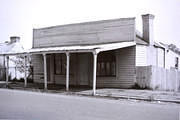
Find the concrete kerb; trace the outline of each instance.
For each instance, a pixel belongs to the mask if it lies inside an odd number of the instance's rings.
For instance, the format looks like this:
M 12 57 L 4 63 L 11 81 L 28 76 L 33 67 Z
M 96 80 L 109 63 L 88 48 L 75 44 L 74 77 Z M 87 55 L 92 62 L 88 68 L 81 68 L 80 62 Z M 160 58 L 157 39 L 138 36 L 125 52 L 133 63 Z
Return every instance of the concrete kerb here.
M 111 94 L 99 94 L 97 90 L 97 94 L 94 96 L 96 97 L 111 98 L 116 99 L 120 99 L 135 100 L 140 100 L 154 102 L 167 102 L 176 103 L 180 104 L 180 96 L 176 97 L 171 95 L 166 95 L 163 99 L 163 96 L 157 96 L 159 95 L 158 93 L 154 94 L 153 91 L 149 91 L 153 93 L 150 94 L 149 92 L 149 95 L 144 96 L 132 95 L 129 94 L 125 95 L 114 95 L 113 93 Z M 91 96 L 91 94 L 80 92 L 79 92 L 75 94 L 86 96 Z M 164 90 L 163 93 L 165 93 Z M 128 91 L 127 89 L 126 91 Z M 135 89 L 134 91 L 136 91 Z M 154 92 L 156 92 L 155 90 Z
M 97 95 L 87 94 L 81 94 L 73 92 L 65 92 L 67 93 L 64 92 L 65 95 L 70 95 L 83 96 L 95 98 L 103 98 L 107 99 L 122 100 L 129 100 L 144 101 L 150 102 L 165 103 L 173 103 L 180 104 L 180 101 L 167 100 L 159 99 L 154 99 L 154 100 L 146 98 L 131 97 L 123 96 L 117 96 L 119 97 L 115 96 L 102 95 L 96 94 Z

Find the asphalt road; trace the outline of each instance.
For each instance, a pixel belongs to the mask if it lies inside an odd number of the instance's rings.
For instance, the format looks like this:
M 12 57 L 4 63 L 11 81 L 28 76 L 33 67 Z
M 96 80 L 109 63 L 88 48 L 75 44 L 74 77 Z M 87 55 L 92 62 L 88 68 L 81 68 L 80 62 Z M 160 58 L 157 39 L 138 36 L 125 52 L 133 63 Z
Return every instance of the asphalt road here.
M 29 92 L 14 90 L 0 89 L 0 119 L 11 120 L 179 120 L 179 114 L 180 106 L 176 104 L 164 104 L 140 102 L 125 101 L 105 99 L 99 98 L 85 97 L 65 95 L 50 94 L 46 93 Z

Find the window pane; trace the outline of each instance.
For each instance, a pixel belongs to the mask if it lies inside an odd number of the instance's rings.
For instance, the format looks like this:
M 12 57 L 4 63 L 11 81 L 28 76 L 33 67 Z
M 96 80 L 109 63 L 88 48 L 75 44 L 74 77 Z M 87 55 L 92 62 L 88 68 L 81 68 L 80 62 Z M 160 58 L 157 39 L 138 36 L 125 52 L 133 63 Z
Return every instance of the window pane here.
M 55 54 L 55 74 L 64 75 L 66 74 L 66 56 L 63 54 Z
M 64 74 L 62 75 L 66 74 L 66 65 L 65 61 L 62 61 L 62 73 L 60 74 Z
M 111 74 L 110 71 L 110 62 L 107 62 L 106 65 L 106 75 L 110 75 Z
M 105 63 L 103 61 L 101 64 L 101 75 L 105 75 Z
M 60 74 L 61 73 L 61 69 L 60 58 L 59 54 L 55 54 L 55 72 L 56 74 Z
M 115 52 L 113 51 L 109 51 L 107 52 L 103 52 L 98 55 L 97 71 L 97 75 L 100 76 L 115 76 L 116 74 L 116 61 Z
M 100 63 L 97 63 L 97 74 L 99 77 L 100 73 Z
M 175 68 L 179 69 L 178 68 L 179 60 L 177 56 L 175 59 Z
M 116 71 L 115 62 L 112 62 L 111 65 L 111 75 L 116 75 Z

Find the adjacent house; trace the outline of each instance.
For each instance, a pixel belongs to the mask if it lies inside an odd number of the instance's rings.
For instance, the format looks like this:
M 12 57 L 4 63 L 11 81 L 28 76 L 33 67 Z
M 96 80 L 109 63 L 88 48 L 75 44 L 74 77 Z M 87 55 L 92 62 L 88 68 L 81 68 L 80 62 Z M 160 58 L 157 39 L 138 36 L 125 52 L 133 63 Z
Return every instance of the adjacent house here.
M 180 57 L 179 50 L 177 47 L 175 52 L 175 50 L 171 48 L 171 45 L 166 45 L 168 44 L 153 42 L 155 43 L 151 46 L 141 45 L 136 45 L 136 80 L 135 85 L 136 87 L 145 88 L 156 90 L 162 90 L 179 91 L 180 89 L 180 69 L 179 65 L 180 65 L 179 61 Z
M 175 69 L 180 70 L 179 64 L 180 66 L 179 59 L 180 55 L 179 52 L 175 51 L 172 48 L 171 50 L 171 46 L 160 42 L 161 43 L 154 42 L 152 46 L 151 47 L 147 44 L 137 44 L 136 47 L 136 66 L 147 66 L 151 65 L 164 68 L 167 69 Z M 140 36 L 138 35 L 137 35 L 138 37 Z M 150 56 L 147 55 L 149 54 Z M 142 36 L 141 38 L 143 38 Z
M 11 52 L 22 52 L 24 49 L 21 43 L 20 42 L 20 37 L 16 36 L 12 36 L 11 38 L 10 36 L 10 41 L 7 41 L 3 43 L 0 43 L 0 54 Z M 21 61 L 21 60 L 22 59 L 17 56 L 10 56 L 9 59 L 9 74 L 8 74 L 11 79 L 18 79 L 23 78 L 23 74 L 24 73 L 20 72 L 20 68 L 18 68 L 18 63 L 16 62 Z M 4 56 L 0 56 L 0 80 L 5 80 L 6 62 L 6 60 Z

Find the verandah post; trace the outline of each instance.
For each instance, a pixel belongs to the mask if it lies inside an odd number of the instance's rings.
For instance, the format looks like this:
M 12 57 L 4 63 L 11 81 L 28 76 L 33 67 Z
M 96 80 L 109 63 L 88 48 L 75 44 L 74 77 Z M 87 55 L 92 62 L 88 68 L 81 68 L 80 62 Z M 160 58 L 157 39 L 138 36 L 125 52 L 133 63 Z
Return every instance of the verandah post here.
M 44 67 L 44 89 L 47 90 L 47 64 L 46 55 L 47 54 L 43 53 Z
M 93 52 L 93 95 L 97 94 L 96 93 L 96 78 L 97 64 L 97 52 Z
M 27 87 L 27 56 L 24 56 L 24 87 Z
M 70 56 L 69 52 L 66 52 L 66 91 L 69 91 L 69 66 L 70 60 Z

